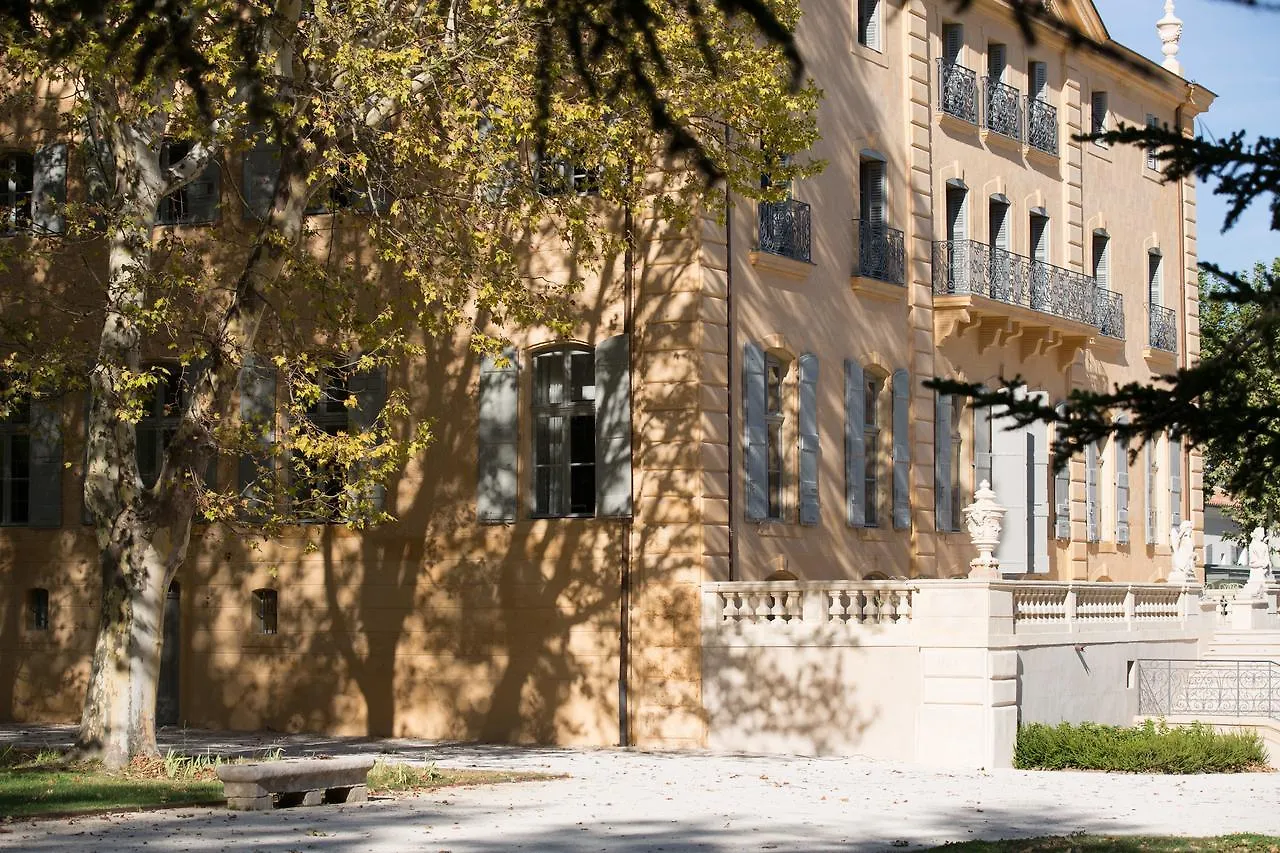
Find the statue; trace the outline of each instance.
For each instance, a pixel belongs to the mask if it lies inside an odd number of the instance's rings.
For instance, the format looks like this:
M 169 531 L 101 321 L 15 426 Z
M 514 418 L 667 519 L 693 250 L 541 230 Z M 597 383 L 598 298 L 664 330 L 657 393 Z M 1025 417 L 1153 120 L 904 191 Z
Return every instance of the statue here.
M 1185 586 L 1195 581 L 1195 548 L 1193 527 L 1190 520 L 1184 520 L 1177 526 L 1170 529 L 1170 541 L 1173 547 L 1172 560 L 1172 568 L 1167 578 L 1167 583 Z
M 993 555 L 993 551 L 998 546 L 1001 529 L 1001 523 L 1006 510 L 995 501 L 996 495 L 990 488 L 988 481 L 983 480 L 975 494 L 974 502 L 963 509 L 970 538 L 979 551 L 979 556 L 969 562 L 971 569 L 968 575 L 970 579 L 999 580 L 999 562 Z
M 1253 531 L 1247 552 L 1248 556 L 1249 576 L 1240 594 L 1240 598 L 1261 598 L 1265 596 L 1266 586 L 1274 580 L 1270 570 L 1271 557 L 1269 545 L 1263 527 L 1257 527 Z

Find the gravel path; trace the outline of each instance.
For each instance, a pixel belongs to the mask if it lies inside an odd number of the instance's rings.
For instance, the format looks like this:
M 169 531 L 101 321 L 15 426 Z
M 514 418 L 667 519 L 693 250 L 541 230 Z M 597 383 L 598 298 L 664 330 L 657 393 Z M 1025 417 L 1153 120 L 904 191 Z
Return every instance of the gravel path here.
M 973 839 L 1074 833 L 1209 835 L 1245 831 L 1280 834 L 1280 773 L 1175 777 L 1061 772 L 942 772 L 876 760 L 659 753 L 456 745 L 404 740 L 380 741 L 176 732 L 162 738 L 166 745 L 234 752 L 280 744 L 288 754 L 386 752 L 413 761 L 435 761 L 441 766 L 515 769 L 569 774 L 568 779 L 446 790 L 431 795 L 346 806 L 236 814 L 221 809 L 187 809 L 0 825 L 0 848 L 30 851 L 316 851 L 451 851 L 638 851 L 879 850 Z M 0 743 L 65 743 L 68 729 L 0 728 Z

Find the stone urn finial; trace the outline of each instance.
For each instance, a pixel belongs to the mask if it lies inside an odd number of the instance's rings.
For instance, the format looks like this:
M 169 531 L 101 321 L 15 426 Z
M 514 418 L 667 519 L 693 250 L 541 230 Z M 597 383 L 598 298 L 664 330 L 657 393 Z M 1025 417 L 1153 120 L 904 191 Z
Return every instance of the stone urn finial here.
M 992 555 L 999 542 L 1005 508 L 998 503 L 988 481 L 982 480 L 974 496 L 974 502 L 963 509 L 970 538 L 979 551 L 979 556 L 970 562 L 971 569 L 968 575 L 970 579 L 999 580 L 999 561 Z
M 1158 20 L 1156 26 L 1162 45 L 1162 51 L 1164 58 L 1162 66 L 1173 73 L 1181 75 L 1182 68 L 1177 56 L 1180 46 L 1180 40 L 1183 29 L 1183 22 L 1174 15 L 1174 0 L 1165 0 L 1164 7 L 1164 16 Z

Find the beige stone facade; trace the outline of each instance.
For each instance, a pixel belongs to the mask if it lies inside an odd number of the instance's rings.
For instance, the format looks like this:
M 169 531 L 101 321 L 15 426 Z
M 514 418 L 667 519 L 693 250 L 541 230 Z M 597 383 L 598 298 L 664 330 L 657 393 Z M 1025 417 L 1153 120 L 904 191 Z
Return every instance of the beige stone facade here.
M 570 343 L 534 328 L 515 339 L 518 406 L 514 520 L 486 524 L 476 515 L 481 364 L 462 336 L 387 377 L 389 386 L 410 388 L 414 416 L 434 419 L 434 444 L 388 488 L 387 508 L 399 522 L 362 535 L 339 526 L 305 526 L 256 550 L 217 528 L 201 532 L 178 579 L 171 649 L 177 668 L 177 720 L 199 726 L 531 742 L 699 747 L 710 743 L 704 689 L 703 584 L 785 578 L 813 581 L 955 577 L 976 553 L 953 514 L 949 528 L 939 517 L 943 469 L 966 504 L 984 470 L 972 411 L 956 411 L 947 466 L 939 462 L 938 400 L 921 382 L 937 375 L 982 382 L 1017 375 L 1051 399 L 1167 371 L 1198 355 L 1194 186 L 1162 183 L 1140 150 L 1079 142 L 1105 92 L 1105 127 L 1154 119 L 1189 131 L 1213 95 L 1135 56 L 1144 73 L 1104 56 L 1069 50 L 1062 30 L 1038 26 L 1034 45 L 1025 44 L 1005 3 L 979 0 L 960 16 L 943 0 L 879 0 L 869 35 L 855 0 L 808 3 L 797 34 L 810 72 L 825 92 L 820 111 L 822 174 L 796 183 L 767 235 L 758 205 L 734 198 L 723 226 L 709 218 L 687 233 L 640 216 L 634 266 L 614 258 L 583 292 L 584 315 Z M 1073 461 L 1064 481 L 1041 464 L 1046 436 L 1040 433 L 1029 463 L 1020 579 L 1158 582 L 1167 572 L 1169 522 L 1178 514 L 1203 530 L 1200 457 L 1161 446 L 1128 468 L 1129 543 L 1122 544 L 1116 448 L 1102 447 L 1096 465 Z M 73 721 L 79 713 L 95 627 L 98 595 L 92 537 L 79 518 L 80 463 L 73 459 L 63 478 L 61 530 L 6 529 L 0 539 L 4 610 L 0 628 L 0 718 Z M 535 358 L 566 342 L 586 351 L 630 329 L 632 516 L 619 518 L 537 517 Z M 1107 241 L 1108 290 L 1123 304 L 1123 324 L 1098 310 L 1094 248 Z M 1175 335 L 1153 342 L 1148 317 L 1153 263 L 1160 263 L 1158 304 L 1172 309 Z M 1091 3 L 1051 3 L 1064 20 L 1100 40 L 1107 37 Z M 277 633 L 256 631 L 253 590 L 278 591 Z M 947 666 L 945 656 L 920 663 L 918 647 L 909 666 L 878 658 L 882 675 Z M 49 590 L 46 626 L 32 622 L 30 589 Z M 67 400 L 61 415 L 72 447 L 83 401 Z M 927 679 L 884 705 L 910 714 Z M 1017 108 L 1016 126 L 987 118 L 992 103 Z M 947 208 L 964 192 L 964 231 Z M 868 194 L 883 173 L 882 213 Z M 1007 436 L 995 431 L 993 456 L 1007 450 Z M 716 683 L 718 709 L 732 684 Z M 1007 91 L 983 83 L 998 71 Z M 857 687 L 874 698 L 878 678 Z

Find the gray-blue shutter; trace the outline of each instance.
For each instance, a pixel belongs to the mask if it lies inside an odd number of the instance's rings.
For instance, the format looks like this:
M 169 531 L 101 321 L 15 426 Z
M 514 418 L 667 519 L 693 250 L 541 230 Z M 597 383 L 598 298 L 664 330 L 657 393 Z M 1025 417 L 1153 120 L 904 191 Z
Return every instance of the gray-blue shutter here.
M 817 525 L 820 521 L 819 470 L 819 434 L 817 410 L 817 387 L 819 372 L 819 360 L 817 354 L 805 353 L 798 358 L 799 400 L 798 436 L 799 448 L 799 520 L 802 525 L 811 526 Z
M 62 476 L 63 470 L 61 430 L 61 417 L 59 408 L 53 401 L 33 401 L 30 408 L 29 511 L 29 526 L 43 528 L 58 528 L 62 526 Z
M 373 428 L 386 402 L 386 375 L 384 366 L 378 366 L 371 370 L 357 372 L 349 379 L 348 390 L 358 404 L 348 413 L 350 428 L 353 433 L 365 432 Z M 380 483 L 369 486 L 368 496 L 375 510 L 381 511 L 385 501 L 385 486 Z
M 477 512 L 478 521 L 492 523 L 515 522 L 517 511 L 517 450 L 519 405 L 518 368 L 515 350 L 508 347 L 503 354 L 505 364 L 501 366 L 490 356 L 484 357 L 481 364 L 479 395 Z
M 37 234 L 65 234 L 66 223 L 63 208 L 65 203 L 68 162 L 68 146 L 64 143 L 56 143 L 37 150 L 33 159 L 33 190 L 31 204 L 31 216 L 33 228 Z
M 274 199 L 280 166 L 280 151 L 278 146 L 259 140 L 253 147 L 245 152 L 242 164 L 242 189 L 247 217 L 261 221 L 268 216 Z
M 1098 542 L 1100 538 L 1099 499 L 1099 448 L 1096 442 L 1090 442 L 1085 448 L 1086 488 L 1086 533 L 1088 542 Z
M 215 158 L 211 157 L 205 169 L 191 182 L 185 186 L 186 222 L 195 224 L 202 223 L 211 223 L 216 221 L 219 212 L 221 171 L 219 162 Z
M 243 454 L 239 460 L 238 488 L 240 496 L 249 498 L 255 509 L 260 508 L 270 499 L 270 482 L 265 487 L 257 481 L 270 464 L 269 449 L 274 440 L 274 428 L 277 375 L 275 367 L 250 355 L 245 360 L 239 375 L 240 417 L 242 423 L 252 426 L 257 434 L 262 454 Z
M 1157 437 L 1153 436 L 1144 444 L 1145 478 L 1145 489 L 1146 495 L 1144 541 L 1148 544 L 1155 544 L 1157 540 L 1156 533 L 1157 529 L 1156 488 L 1156 455 L 1152 446 Z
M 952 445 L 951 441 L 952 423 L 952 396 L 948 394 L 935 394 L 935 502 L 936 530 L 941 531 L 954 531 L 956 520 L 952 518 L 953 484 L 951 480 L 952 460 Z
M 594 357 L 595 378 L 596 480 L 596 516 L 624 518 L 633 514 L 631 394 L 629 343 L 628 335 L 623 334 L 608 338 L 597 345 Z
M 846 359 L 844 363 L 845 371 L 845 405 L 846 499 L 848 524 L 855 527 L 865 526 L 865 480 L 866 464 L 865 441 L 865 381 L 863 367 L 856 360 Z
M 907 369 L 897 369 L 892 376 L 893 490 L 893 522 L 895 529 L 908 529 L 911 523 L 909 487 L 910 489 L 910 379 Z
M 1115 498 L 1116 504 L 1116 541 L 1120 544 L 1126 544 L 1130 541 L 1129 518 L 1129 467 L 1128 442 L 1120 440 L 1117 436 L 1113 441 L 1114 452 L 1115 456 L 1116 488 Z M 1120 418 L 1120 423 L 1128 423 L 1127 418 Z
M 744 393 L 744 440 L 745 488 L 746 500 L 745 515 L 748 520 L 764 520 L 767 516 L 767 436 L 766 417 L 767 395 L 764 350 L 757 344 L 749 342 L 744 347 L 743 373 Z
M 1070 502 L 1070 460 L 1063 467 L 1055 472 L 1054 486 L 1055 537 L 1061 540 L 1069 540 L 1071 535 Z M 1062 415 L 1065 411 L 1065 406 L 1061 404 L 1057 408 L 1058 414 Z
M 1175 527 L 1180 526 L 1182 519 L 1182 441 L 1169 438 L 1170 471 L 1169 482 L 1170 494 L 1170 526 Z

